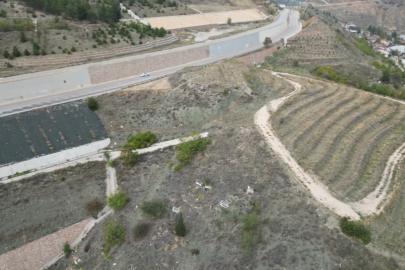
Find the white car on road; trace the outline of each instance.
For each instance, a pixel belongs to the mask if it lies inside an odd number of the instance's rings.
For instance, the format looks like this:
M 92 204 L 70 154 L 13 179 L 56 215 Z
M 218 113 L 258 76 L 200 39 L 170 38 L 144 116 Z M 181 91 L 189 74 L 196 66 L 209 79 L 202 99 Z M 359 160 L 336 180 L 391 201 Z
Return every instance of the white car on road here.
M 149 73 L 142 73 L 141 77 L 145 77 L 149 76 Z

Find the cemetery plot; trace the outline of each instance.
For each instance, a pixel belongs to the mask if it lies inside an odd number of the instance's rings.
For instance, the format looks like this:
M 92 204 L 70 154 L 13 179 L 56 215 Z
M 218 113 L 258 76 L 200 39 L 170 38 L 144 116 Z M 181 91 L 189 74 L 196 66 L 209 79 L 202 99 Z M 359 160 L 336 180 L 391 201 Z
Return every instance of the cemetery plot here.
M 86 104 L 74 102 L 72 103 L 55 106 L 0 118 L 0 143 L 2 146 L 0 153 L 0 165 L 4 165 L 13 162 L 20 162 L 32 158 L 57 152 L 107 138 L 104 127 L 96 113 L 89 110 Z

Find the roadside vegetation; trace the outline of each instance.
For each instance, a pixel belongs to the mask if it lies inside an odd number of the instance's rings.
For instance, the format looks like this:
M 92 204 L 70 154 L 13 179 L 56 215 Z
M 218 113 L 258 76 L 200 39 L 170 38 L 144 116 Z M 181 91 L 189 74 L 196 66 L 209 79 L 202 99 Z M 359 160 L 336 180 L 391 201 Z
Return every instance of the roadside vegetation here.
M 158 218 L 162 216 L 166 211 L 168 207 L 163 201 L 159 200 L 154 200 L 152 201 L 143 201 L 141 204 L 140 208 L 142 212 L 148 215 L 153 218 Z

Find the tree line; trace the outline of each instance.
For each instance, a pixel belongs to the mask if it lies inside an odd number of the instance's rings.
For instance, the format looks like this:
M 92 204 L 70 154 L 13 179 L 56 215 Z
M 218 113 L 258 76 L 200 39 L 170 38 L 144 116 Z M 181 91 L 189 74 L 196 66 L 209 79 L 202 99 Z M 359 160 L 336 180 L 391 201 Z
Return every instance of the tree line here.
M 118 22 L 122 16 L 120 7 L 119 2 L 114 0 L 106 1 L 98 1 L 96 5 L 92 6 L 85 0 L 25 0 L 26 4 L 36 9 L 39 9 L 52 14 L 59 15 L 63 14 L 67 17 L 74 19 L 83 20 L 88 20 L 93 23 L 100 21 L 109 23 L 110 22 Z

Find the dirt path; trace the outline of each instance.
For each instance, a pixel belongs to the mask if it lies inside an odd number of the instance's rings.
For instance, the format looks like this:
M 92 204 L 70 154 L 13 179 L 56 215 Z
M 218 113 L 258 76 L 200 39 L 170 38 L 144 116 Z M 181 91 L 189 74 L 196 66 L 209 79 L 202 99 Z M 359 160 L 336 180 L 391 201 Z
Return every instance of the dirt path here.
M 338 200 L 330 194 L 327 187 L 320 182 L 316 178 L 305 172 L 303 168 L 295 161 L 283 143 L 277 138 L 272 130 L 270 119 L 270 111 L 274 112 L 289 98 L 297 93 L 301 90 L 301 85 L 297 83 L 280 76 L 283 75 L 308 79 L 304 77 L 285 73 L 272 73 L 272 74 L 289 82 L 294 85 L 296 90 L 283 97 L 270 102 L 259 110 L 255 115 L 254 121 L 265 137 L 270 146 L 291 169 L 302 184 L 307 187 L 314 197 L 325 206 L 341 216 L 348 216 L 355 220 L 361 219 L 359 214 L 366 216 L 383 211 L 383 204 L 388 194 L 388 190 L 393 176 L 394 171 L 398 164 L 405 156 L 405 143 L 400 146 L 389 158 L 387 162 L 379 183 L 375 190 L 361 200 L 357 202 L 347 204 Z M 385 97 L 378 96 L 378 97 L 388 99 L 405 105 L 405 102 Z
M 289 82 L 294 85 L 295 90 L 286 96 L 272 101 L 268 104 L 262 107 L 255 115 L 254 119 L 255 123 L 264 136 L 267 142 L 272 149 L 290 168 L 294 173 L 299 181 L 306 187 L 308 188 L 312 196 L 328 208 L 334 212 L 341 216 L 347 216 L 355 220 L 359 220 L 360 216 L 348 205 L 336 199 L 328 192 L 327 188 L 304 171 L 301 167 L 293 158 L 282 142 L 277 138 L 273 132 L 271 125 L 269 121 L 270 117 L 269 111 L 275 111 L 290 97 L 297 93 L 301 90 L 301 85 L 286 79 Z M 280 77 L 277 73 L 273 73 L 273 75 Z

